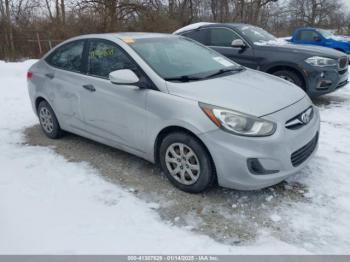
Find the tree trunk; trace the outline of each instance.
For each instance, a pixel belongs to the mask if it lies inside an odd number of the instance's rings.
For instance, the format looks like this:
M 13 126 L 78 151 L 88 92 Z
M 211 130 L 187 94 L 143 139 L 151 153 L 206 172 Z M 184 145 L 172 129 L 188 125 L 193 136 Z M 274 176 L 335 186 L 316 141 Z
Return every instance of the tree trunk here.
M 65 9 L 65 0 L 61 0 L 61 6 L 60 4 L 61 10 L 62 23 L 64 26 L 66 22 Z
M 10 10 L 10 5 L 9 0 L 5 0 L 5 4 L 6 22 L 6 26 L 7 30 L 6 30 L 8 35 L 7 40 L 8 38 L 10 52 L 10 56 L 13 56 L 15 51 L 14 41 L 13 36 L 13 31 L 11 19 Z
M 59 0 L 56 0 L 55 2 L 56 16 L 56 21 L 59 25 L 60 21 L 60 11 Z
M 54 19 L 52 14 L 51 7 L 49 1 L 50 0 L 45 0 L 47 9 L 48 11 L 49 17 L 51 22 L 54 22 Z

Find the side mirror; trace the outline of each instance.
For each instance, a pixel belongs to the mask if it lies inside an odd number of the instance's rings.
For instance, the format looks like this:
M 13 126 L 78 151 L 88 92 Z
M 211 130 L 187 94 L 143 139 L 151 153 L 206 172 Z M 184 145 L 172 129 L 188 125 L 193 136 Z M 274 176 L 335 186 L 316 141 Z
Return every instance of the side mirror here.
M 139 78 L 138 77 L 132 70 L 128 69 L 120 69 L 122 70 L 117 70 L 110 73 L 109 75 L 109 79 L 112 83 L 116 84 L 127 85 L 134 85 L 138 83 L 139 82 Z
M 242 49 L 246 47 L 246 45 L 243 41 L 243 40 L 240 39 L 236 39 L 232 41 L 231 46 L 235 48 L 240 48 Z

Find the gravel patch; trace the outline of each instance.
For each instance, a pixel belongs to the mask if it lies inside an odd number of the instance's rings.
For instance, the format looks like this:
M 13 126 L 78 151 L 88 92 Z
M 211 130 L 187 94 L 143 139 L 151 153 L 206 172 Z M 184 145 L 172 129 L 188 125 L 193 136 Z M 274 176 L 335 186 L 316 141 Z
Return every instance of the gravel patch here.
M 255 191 L 239 191 L 215 187 L 207 192 L 199 194 L 189 194 L 178 190 L 172 186 L 161 172 L 158 167 L 139 158 L 124 152 L 69 133 L 59 140 L 48 139 L 41 130 L 39 124 L 25 130 L 25 143 L 34 146 L 42 146 L 49 147 L 70 161 L 77 162 L 85 161 L 97 170 L 108 181 L 124 188 L 146 202 L 168 223 L 183 227 L 196 232 L 207 235 L 223 243 L 234 245 L 246 244 L 256 239 L 265 230 L 280 238 L 289 238 L 283 234 L 283 228 L 288 226 L 288 222 L 278 215 L 280 210 L 298 202 L 309 202 L 307 195 L 308 189 L 303 185 L 295 182 L 291 183 L 283 182 L 275 186 L 266 189 Z

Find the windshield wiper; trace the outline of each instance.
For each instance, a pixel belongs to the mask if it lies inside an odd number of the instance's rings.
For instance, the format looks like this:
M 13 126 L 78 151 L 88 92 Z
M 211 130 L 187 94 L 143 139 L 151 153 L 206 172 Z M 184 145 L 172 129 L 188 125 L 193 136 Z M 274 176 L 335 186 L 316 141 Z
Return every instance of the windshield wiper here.
M 229 68 L 227 68 L 221 69 L 216 72 L 205 77 L 205 78 L 209 78 L 221 75 L 222 74 L 229 72 L 239 72 L 245 69 L 243 66 L 239 66 L 241 67 Z
M 187 82 L 191 81 L 202 80 L 203 78 L 186 75 L 182 75 L 184 76 L 175 77 L 167 78 L 163 78 L 167 81 L 174 81 Z
M 214 73 L 203 77 L 197 77 L 188 75 L 178 76 L 180 77 L 163 78 L 167 81 L 176 81 L 185 82 L 201 80 L 213 77 L 229 72 L 239 72 L 245 69 L 243 66 L 238 66 L 240 67 L 228 68 L 221 69 Z

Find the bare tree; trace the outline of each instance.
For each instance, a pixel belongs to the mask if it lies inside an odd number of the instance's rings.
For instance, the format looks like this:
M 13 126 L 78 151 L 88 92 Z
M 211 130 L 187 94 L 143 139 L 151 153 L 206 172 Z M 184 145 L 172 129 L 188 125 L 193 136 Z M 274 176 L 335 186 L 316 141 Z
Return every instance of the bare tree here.
M 334 29 L 343 34 L 350 33 L 350 15 L 345 13 L 339 0 L 206 0 L 44 0 L 0 0 L 0 42 L 0 59 L 10 56 L 32 56 L 33 42 L 34 31 L 43 35 L 43 49 L 48 48 L 62 40 L 74 35 L 101 32 L 132 31 L 144 31 L 171 32 L 182 26 L 199 21 L 232 22 L 239 22 L 257 25 L 266 29 L 278 35 L 288 35 L 297 26 L 313 26 Z M 50 41 L 49 45 L 44 45 L 45 41 Z
M 297 25 L 318 26 L 323 26 L 327 27 L 332 25 L 331 17 L 336 13 L 341 13 L 341 3 L 337 0 L 295 0 L 290 2 L 289 6 L 290 8 L 290 12 L 292 15 L 291 21 Z

